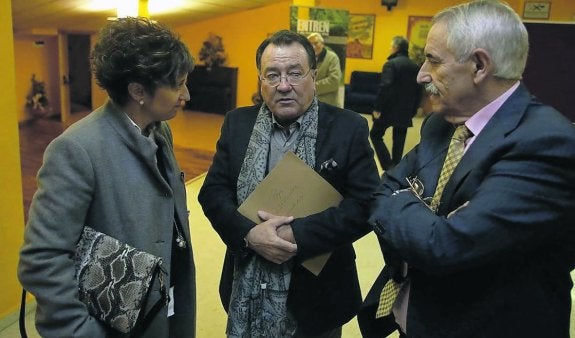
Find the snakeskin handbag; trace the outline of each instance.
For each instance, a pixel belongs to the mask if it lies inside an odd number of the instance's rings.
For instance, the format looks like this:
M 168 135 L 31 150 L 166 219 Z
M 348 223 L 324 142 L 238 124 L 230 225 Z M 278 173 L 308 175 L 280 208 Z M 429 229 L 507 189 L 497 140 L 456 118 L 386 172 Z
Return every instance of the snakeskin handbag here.
M 146 317 L 153 314 L 161 307 L 167 304 L 168 298 L 164 280 L 165 272 L 162 267 L 162 260 L 154 255 L 138 250 L 107 235 L 85 226 L 81 237 L 77 245 L 74 259 L 79 287 L 79 298 L 87 307 L 90 314 L 111 327 L 121 332 L 126 333 L 132 332 L 139 323 L 145 324 L 146 320 L 139 317 Z M 158 303 L 153 306 L 153 310 L 144 315 L 147 297 L 155 279 L 159 280 L 162 296 Z

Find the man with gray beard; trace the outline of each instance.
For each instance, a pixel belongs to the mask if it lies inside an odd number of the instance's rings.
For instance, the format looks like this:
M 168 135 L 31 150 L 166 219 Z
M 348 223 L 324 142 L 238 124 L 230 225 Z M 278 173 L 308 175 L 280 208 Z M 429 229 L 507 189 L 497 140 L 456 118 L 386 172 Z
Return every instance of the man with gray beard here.
M 363 310 L 358 316 L 363 337 L 382 337 L 399 328 L 401 336 L 434 338 L 487 337 L 569 337 L 572 280 L 569 274 L 575 263 L 575 130 L 562 114 L 532 97 L 521 81 L 528 53 L 528 33 L 519 16 L 507 5 L 498 1 L 475 1 L 444 9 L 433 18 L 425 49 L 426 60 L 418 74 L 418 82 L 424 84 L 434 110 L 422 125 L 420 143 L 394 168 L 386 172 L 372 201 L 370 222 L 382 245 L 386 265 L 365 300 Z

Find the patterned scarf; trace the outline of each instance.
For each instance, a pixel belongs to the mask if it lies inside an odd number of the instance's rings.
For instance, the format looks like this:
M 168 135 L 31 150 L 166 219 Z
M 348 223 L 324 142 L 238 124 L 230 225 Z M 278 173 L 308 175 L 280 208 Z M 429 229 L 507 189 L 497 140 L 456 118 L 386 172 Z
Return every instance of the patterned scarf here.
M 285 338 L 294 336 L 297 328 L 293 315 L 287 311 L 287 299 L 291 275 L 292 261 L 279 265 L 268 261 L 258 255 L 252 255 L 245 260 L 237 258 L 235 264 L 231 300 L 228 313 L 227 333 L 228 337 L 256 338 L 270 337 Z M 241 204 L 265 177 L 269 154 L 272 130 L 272 120 L 271 111 L 263 104 L 256 119 L 242 167 L 240 171 L 237 183 L 237 202 Z M 315 168 L 315 149 L 318 126 L 318 103 L 315 97 L 310 107 L 303 115 L 299 133 L 296 142 L 296 155 L 311 167 Z

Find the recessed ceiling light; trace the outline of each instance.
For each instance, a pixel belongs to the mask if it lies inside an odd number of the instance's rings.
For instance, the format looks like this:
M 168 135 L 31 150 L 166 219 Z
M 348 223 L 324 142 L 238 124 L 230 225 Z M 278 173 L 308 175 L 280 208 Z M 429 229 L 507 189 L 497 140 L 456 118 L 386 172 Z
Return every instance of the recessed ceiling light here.
M 128 10 L 128 13 L 137 13 L 137 11 L 139 0 L 92 0 L 87 5 L 82 7 L 83 10 L 90 11 L 106 11 L 118 9 L 123 13 L 125 13 L 124 9 Z M 186 6 L 185 0 L 148 0 L 148 13 L 152 16 L 155 14 L 160 14 L 177 11 Z M 118 16 L 126 16 L 125 14 L 121 14 Z M 134 17 L 134 14 L 130 15 Z

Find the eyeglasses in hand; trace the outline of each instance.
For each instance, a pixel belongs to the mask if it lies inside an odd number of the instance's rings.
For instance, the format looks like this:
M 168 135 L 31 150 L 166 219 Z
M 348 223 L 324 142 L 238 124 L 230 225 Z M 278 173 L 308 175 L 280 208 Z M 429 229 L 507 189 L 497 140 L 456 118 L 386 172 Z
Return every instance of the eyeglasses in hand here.
M 406 180 L 407 181 L 410 188 L 409 188 L 415 195 L 417 197 L 429 207 L 430 207 L 430 204 L 432 197 L 423 197 L 424 190 L 424 186 L 420 179 L 416 176 L 414 177 L 407 177 Z

